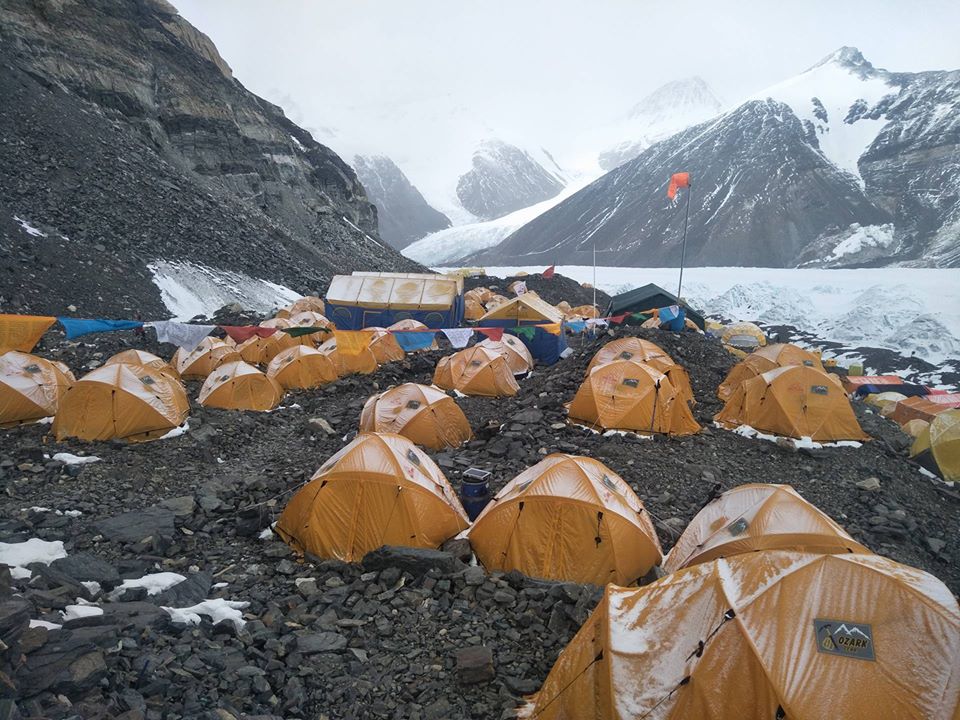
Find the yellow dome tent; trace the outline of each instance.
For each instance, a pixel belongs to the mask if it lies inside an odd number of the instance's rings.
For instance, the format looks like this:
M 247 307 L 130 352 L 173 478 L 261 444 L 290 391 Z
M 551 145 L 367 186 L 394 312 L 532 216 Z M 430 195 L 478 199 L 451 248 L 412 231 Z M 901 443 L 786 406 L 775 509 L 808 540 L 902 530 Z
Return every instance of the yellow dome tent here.
M 198 400 L 203 406 L 235 410 L 265 411 L 274 409 L 278 406 L 283 394 L 282 388 L 278 382 L 270 378 L 253 366 L 242 361 L 235 361 L 216 368 L 208 377 L 201 388 Z
M 261 327 L 274 327 L 278 331 L 265 338 L 253 337 L 241 344 L 238 348 L 244 361 L 253 364 L 267 365 L 282 351 L 301 344 L 299 339 L 282 330 L 291 327 L 289 320 L 280 318 L 272 318 L 260 323 Z M 248 352 L 245 356 L 243 349 L 246 343 L 250 343 Z
M 501 489 L 475 520 L 467 536 L 479 560 L 488 571 L 518 571 L 532 577 L 600 585 L 608 583 L 628 584 L 647 574 L 661 560 L 662 552 L 653 524 L 641 501 L 623 479 L 599 461 L 586 457 L 552 453 L 537 464 L 523 471 Z
M 927 428 L 928 428 L 930 423 L 928 421 L 916 418 L 903 424 L 900 428 L 908 435 L 915 439 Z
M 179 347 L 170 362 L 181 378 L 186 379 L 200 379 L 205 378 L 218 366 L 225 363 L 237 361 L 242 359 L 236 347 L 212 336 L 207 336 L 192 352 L 187 353 Z
M 656 344 L 636 337 L 624 337 L 606 344 L 597 351 L 587 368 L 587 375 L 597 366 L 616 361 L 628 360 L 637 363 L 645 364 L 666 375 L 682 400 L 692 407 L 696 404 L 688 374 L 685 368 L 677 363 Z
M 553 306 L 538 297 L 534 293 L 528 292 L 527 293 L 501 303 L 492 308 L 488 303 L 487 307 L 488 311 L 479 321 L 480 326 L 487 320 L 503 321 L 514 321 L 518 325 L 526 323 L 562 323 L 563 315 Z
M 757 430 L 787 437 L 800 438 L 808 437 L 815 441 L 828 442 L 843 440 L 862 441 L 870 438 L 861 429 L 844 390 L 834 376 L 807 366 L 791 365 L 769 371 L 741 383 L 733 393 L 720 413 L 714 417 L 717 422 L 730 429 L 746 424 Z
M 396 322 L 388 326 L 386 330 L 395 331 L 425 331 L 431 329 L 425 324 L 413 319 L 408 318 Z M 437 350 L 439 347 L 435 338 L 429 347 L 413 352 L 420 352 L 430 350 Z
M 577 317 L 586 319 L 589 318 L 599 318 L 599 311 L 594 305 L 581 305 L 572 308 L 567 315 L 577 316 Z
M 33 422 L 56 414 L 61 398 L 73 382 L 72 374 L 68 376 L 58 365 L 43 358 L 19 351 L 11 350 L 0 355 L 0 427 L 10 427 L 14 425 Z
M 608 586 L 598 606 L 558 658 L 536 698 L 518 716 L 543 720 L 637 720 L 644 718 L 662 720 L 775 720 L 867 719 L 872 720 L 956 720 L 960 715 L 960 683 L 957 660 L 960 655 L 960 609 L 950 591 L 932 575 L 872 554 L 823 555 L 770 550 L 713 561 L 675 572 L 643 588 Z
M 369 552 L 385 545 L 434 548 L 468 527 L 469 521 L 447 479 L 431 459 L 406 438 L 389 433 L 363 433 L 331 457 L 290 500 L 275 527 L 276 533 L 296 550 L 322 558 L 332 558 L 347 562 L 358 562 Z
M 464 319 L 470 321 L 478 320 L 485 314 L 486 310 L 482 304 L 475 297 L 465 297 L 464 302 L 465 308 Z
M 944 481 L 960 481 L 960 409 L 949 409 L 937 415 L 929 422 L 928 426 L 919 433 L 910 451 L 911 457 L 915 457 L 930 470 L 938 474 Z
M 824 369 L 818 356 L 795 345 L 778 343 L 759 348 L 733 367 L 719 387 L 717 395 L 721 401 L 726 401 L 741 382 L 774 369 L 790 365 L 803 365 L 823 371 Z
M 803 498 L 789 485 L 751 483 L 736 487 L 715 498 L 700 510 L 677 541 L 664 563 L 664 570 L 670 572 L 721 557 L 772 549 L 822 553 L 870 553 L 868 549 L 856 541 L 828 516 Z
M 405 354 L 393 334 L 387 331 L 387 329 L 378 327 L 370 327 L 365 329 L 372 331 L 373 335 L 369 346 L 374 355 L 378 364 L 385 364 L 391 362 L 399 361 L 404 359 Z
M 179 375 L 174 367 L 160 357 L 149 352 L 137 349 L 129 349 L 115 354 L 105 361 L 104 365 L 121 363 L 130 364 L 137 364 L 152 368 L 166 375 L 179 382 Z
M 337 371 L 331 359 L 317 349 L 301 345 L 297 345 L 280 352 L 270 361 L 265 374 L 278 382 L 283 389 L 305 389 L 323 386 L 337 379 Z
M 502 356 L 506 361 L 514 375 L 524 375 L 532 370 L 534 365 L 534 360 L 529 350 L 524 343 L 515 336 L 505 333 L 499 342 L 488 338 L 476 344 L 477 346 L 486 348 Z
M 440 359 L 435 370 L 433 384 L 445 390 L 456 390 L 466 395 L 474 395 L 494 397 L 513 396 L 519 391 L 519 387 L 507 362 L 502 356 L 487 348 L 472 346 Z
M 74 437 L 84 440 L 107 440 L 120 438 L 135 442 L 153 439 L 162 436 L 185 421 L 189 411 L 189 403 L 182 385 L 168 375 L 142 365 L 118 363 L 102 366 L 83 376 L 64 393 L 51 430 L 58 441 L 68 437 Z
M 472 432 L 468 420 L 453 398 L 435 388 L 413 383 L 406 383 L 389 389 L 381 394 L 371 396 L 366 402 L 361 413 L 360 428 L 361 432 L 384 432 L 402 435 L 418 445 L 436 450 L 458 447 L 472 438 Z
M 313 311 L 308 310 L 291 315 L 288 320 L 290 328 L 323 328 L 330 331 L 334 330 L 334 325 L 325 316 Z M 296 343 L 313 347 L 319 346 L 325 339 L 330 338 L 330 332 L 318 332 L 301 335 L 293 338 Z
M 695 434 L 700 429 L 682 395 L 665 375 L 649 365 L 627 360 L 619 360 L 595 367 L 584 380 L 569 407 L 570 420 L 607 430 L 614 429 L 682 435 Z
M 336 337 L 331 337 L 319 346 L 318 350 L 329 357 L 337 370 L 338 375 L 342 377 L 351 374 L 371 374 L 378 369 L 377 359 L 372 350 L 368 346 L 359 353 L 352 355 L 343 355 L 338 352 Z
M 323 300 L 316 296 L 304 296 L 295 301 L 287 307 L 290 316 L 294 316 L 299 313 L 307 311 L 316 313 L 320 315 L 325 315 L 325 304 Z

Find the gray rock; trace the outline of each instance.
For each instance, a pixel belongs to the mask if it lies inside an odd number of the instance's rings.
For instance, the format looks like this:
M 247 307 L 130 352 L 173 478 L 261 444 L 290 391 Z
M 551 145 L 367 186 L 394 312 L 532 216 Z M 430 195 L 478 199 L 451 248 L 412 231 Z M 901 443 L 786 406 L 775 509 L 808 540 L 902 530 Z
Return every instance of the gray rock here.
M 482 567 L 478 566 L 469 566 L 464 570 L 463 575 L 465 583 L 469 586 L 477 586 L 482 585 L 485 579 L 485 573 Z
M 452 554 L 438 550 L 395 546 L 384 546 L 367 554 L 362 561 L 362 565 L 365 570 L 382 570 L 392 566 L 410 573 L 415 576 L 421 575 L 432 569 L 437 569 L 444 573 L 453 573 L 458 571 L 462 566 L 459 560 Z
M 939 554 L 946 546 L 946 542 L 942 539 L 931 537 L 926 537 L 925 541 L 929 549 L 935 554 Z
M 157 605 L 171 607 L 188 607 L 199 603 L 208 598 L 212 584 L 212 575 L 207 572 L 198 572 L 186 575 L 186 579 L 154 596 L 148 596 L 148 600 Z
M 160 507 L 167 509 L 173 512 L 176 517 L 187 517 L 192 515 L 196 507 L 196 503 L 192 495 L 185 495 L 163 500 L 159 503 Z
M 93 643 L 81 636 L 75 637 L 72 632 L 61 632 L 37 651 L 27 656 L 24 667 L 18 674 L 21 697 L 29 698 L 45 691 L 62 694 L 71 699 L 81 696 L 97 685 L 107 672 L 103 654 Z
M 463 684 L 476 684 L 493 680 L 496 674 L 494 666 L 492 649 L 484 646 L 472 646 L 455 650 L 456 669 L 458 681 Z
M 305 655 L 314 653 L 325 652 L 339 652 L 346 648 L 347 642 L 347 638 L 335 632 L 321 632 L 298 636 L 296 647 L 297 651 Z
M 67 575 L 77 581 L 96 581 L 107 589 L 120 582 L 120 577 L 115 567 L 96 556 L 85 552 L 69 553 L 65 558 L 58 559 L 51 563 L 50 567 Z
M 28 627 L 33 609 L 33 605 L 28 601 L 21 598 L 13 598 L 0 604 L 0 641 L 7 646 L 13 646 Z
M 109 539 L 121 542 L 132 543 L 154 536 L 171 536 L 174 531 L 174 513 L 169 509 L 157 506 L 151 506 L 142 511 L 132 511 L 101 520 L 96 523 L 96 527 L 103 535 Z
M 875 477 L 870 477 L 855 483 L 856 486 L 861 489 L 870 492 L 879 491 L 881 487 L 880 481 Z

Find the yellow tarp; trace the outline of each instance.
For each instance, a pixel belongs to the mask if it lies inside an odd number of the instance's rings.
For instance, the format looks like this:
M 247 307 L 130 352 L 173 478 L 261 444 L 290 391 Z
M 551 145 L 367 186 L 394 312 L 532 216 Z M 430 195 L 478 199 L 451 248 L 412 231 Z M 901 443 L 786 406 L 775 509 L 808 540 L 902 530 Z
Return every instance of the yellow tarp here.
M 56 317 L 21 315 L 0 314 L 0 353 L 12 350 L 30 353 L 46 330 L 56 321 Z
M 555 333 L 559 333 L 559 325 L 563 320 L 563 314 L 553 306 L 530 293 L 525 294 L 498 305 L 481 317 L 478 324 L 482 325 L 485 320 L 509 320 L 519 322 L 530 322 L 558 324 Z

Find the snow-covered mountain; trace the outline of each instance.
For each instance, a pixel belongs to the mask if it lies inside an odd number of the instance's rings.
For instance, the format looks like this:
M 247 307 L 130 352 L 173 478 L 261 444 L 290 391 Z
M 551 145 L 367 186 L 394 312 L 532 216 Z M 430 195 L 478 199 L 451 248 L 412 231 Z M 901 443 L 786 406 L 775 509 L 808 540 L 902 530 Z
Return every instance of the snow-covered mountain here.
M 546 151 L 541 151 L 545 163 L 539 162 L 527 151 L 499 140 L 486 140 L 474 151 L 471 169 L 459 177 L 457 184 L 457 195 L 463 207 L 481 220 L 491 220 L 549 199 L 557 195 L 565 186 L 565 178 L 561 169 Z
M 602 151 L 598 158 L 598 163 L 603 170 L 610 170 L 634 158 L 652 144 L 681 130 L 718 115 L 722 109 L 722 104 L 707 83 L 699 76 L 667 82 L 645 97 L 630 110 L 624 120 L 605 131 L 611 137 L 616 138 L 616 144 Z
M 393 247 L 400 249 L 430 233 L 450 227 L 451 222 L 444 214 L 431 207 L 393 160 L 383 155 L 367 156 L 358 155 L 354 159 L 353 166 L 368 196 L 377 208 L 380 236 Z
M 642 266 L 678 263 L 685 205 L 668 203 L 664 191 L 671 173 L 689 170 L 693 180 L 687 253 L 688 264 L 792 266 L 803 262 L 835 266 L 900 262 L 954 266 L 960 262 L 960 72 L 894 73 L 872 67 L 855 48 L 842 48 L 799 76 L 761 92 L 725 114 L 660 141 L 515 232 L 498 245 L 465 260 L 472 263 L 588 262 L 594 243 L 603 262 Z

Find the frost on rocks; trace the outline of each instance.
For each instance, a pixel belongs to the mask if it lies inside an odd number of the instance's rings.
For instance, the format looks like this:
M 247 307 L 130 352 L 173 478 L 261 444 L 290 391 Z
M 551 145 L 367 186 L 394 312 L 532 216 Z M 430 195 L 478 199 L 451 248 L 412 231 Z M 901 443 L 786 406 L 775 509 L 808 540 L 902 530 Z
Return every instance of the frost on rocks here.
M 730 431 L 745 438 L 762 440 L 782 444 L 792 445 L 796 449 L 818 449 L 826 447 L 845 447 L 858 448 L 862 446 L 861 442 L 849 440 L 843 440 L 827 443 L 814 442 L 810 437 L 792 438 L 770 434 L 759 431 L 749 425 L 743 424 Z M 721 429 L 725 429 L 723 425 L 715 422 L 714 426 Z
M 32 563 L 41 563 L 48 565 L 55 560 L 66 557 L 67 555 L 62 541 L 47 541 L 36 538 L 32 538 L 26 541 L 18 543 L 8 543 L 0 542 L 0 563 L 10 566 L 12 576 L 16 579 L 23 579 L 31 577 L 31 571 L 25 567 Z
M 53 455 L 52 459 L 63 463 L 67 465 L 79 465 L 97 462 L 101 459 L 96 456 L 78 456 L 70 453 L 62 452 Z
M 66 622 L 77 619 L 103 615 L 103 609 L 96 605 L 82 604 L 68 605 L 61 613 L 64 622 Z
M 29 628 L 44 628 L 48 630 L 57 630 L 62 628 L 61 624 L 54 623 L 37 619 L 31 619 L 29 622 Z
M 158 438 L 160 440 L 170 439 L 181 436 L 188 432 L 190 428 L 189 423 L 189 419 L 180 426 L 174 428 Z
M 185 608 L 161 607 L 169 613 L 173 622 L 187 624 L 200 624 L 202 615 L 209 617 L 213 625 L 226 621 L 232 622 L 237 629 L 242 628 L 246 622 L 242 617 L 241 610 L 249 605 L 248 602 L 219 599 L 209 599 L 195 605 Z
M 138 588 L 146 588 L 148 595 L 156 595 L 186 580 L 186 577 L 177 573 L 169 572 L 160 572 L 146 575 L 140 578 L 125 580 L 110 593 L 109 600 L 116 600 L 120 598 L 127 589 Z

